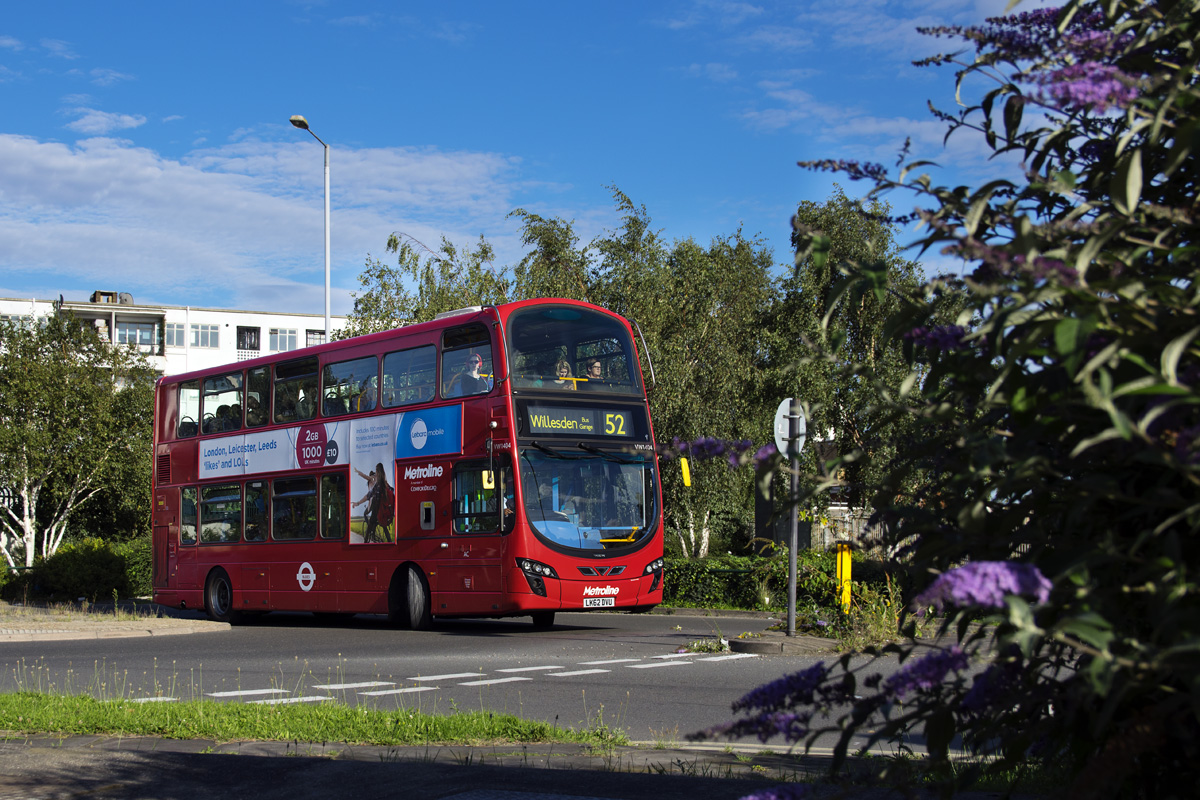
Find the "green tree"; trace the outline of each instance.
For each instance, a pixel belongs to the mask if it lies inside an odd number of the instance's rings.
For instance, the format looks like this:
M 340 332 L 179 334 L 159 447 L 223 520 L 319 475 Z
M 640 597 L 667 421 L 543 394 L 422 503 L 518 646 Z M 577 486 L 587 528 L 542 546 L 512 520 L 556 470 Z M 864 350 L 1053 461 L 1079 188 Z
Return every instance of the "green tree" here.
M 508 301 L 511 282 L 505 271 L 495 269 L 493 248 L 482 236 L 474 247 L 459 248 L 443 237 L 436 252 L 402 233 L 392 233 L 387 242 L 387 251 L 396 255 L 397 263 L 394 267 L 369 257 L 359 279 L 362 291 L 355 294 L 355 303 L 340 338 L 346 338 L 430 320 L 440 313 L 466 307 L 500 303 Z
M 689 239 L 677 241 L 662 264 L 646 274 L 647 287 L 627 298 L 627 312 L 641 323 L 654 360 L 658 383 L 650 397 L 653 420 L 661 443 L 679 440 L 691 443 L 705 437 L 765 442 L 771 417 L 763 387 L 764 330 L 762 320 L 774 297 L 772 253 L 758 241 L 745 239 L 739 232 L 730 237 L 718 237 L 706 248 Z M 691 488 L 684 486 L 678 466 L 666 460 L 663 478 L 668 528 L 676 535 L 685 554 L 704 557 L 715 534 L 722 533 L 727 544 L 744 545 L 752 528 L 752 475 L 717 463 L 693 463 Z
M 0 550 L 10 566 L 32 566 L 36 556 L 48 557 L 58 550 L 74 513 L 110 485 L 114 475 L 137 475 L 141 452 L 149 453 L 147 399 L 154 375 L 137 351 L 104 343 L 91 327 L 78 324 L 71 315 L 55 315 L 29 325 L 0 323 L 0 450 L 0 478 L 16 499 L 0 515 Z
M 875 198 L 865 205 L 850 199 L 839 185 L 824 203 L 801 201 L 793 220 L 792 242 L 798 253 L 794 272 L 782 281 L 780 301 L 771 308 L 766 326 L 770 333 L 769 367 L 773 392 L 780 398 L 794 396 L 808 404 L 808 440 L 823 440 L 831 433 L 840 465 L 843 498 L 858 508 L 864 505 L 868 493 L 863 489 L 878 479 L 879 471 L 870 466 L 885 462 L 907 432 L 883 407 L 881 392 L 897 395 L 910 374 L 901 341 L 887 334 L 888 319 L 917 289 L 923 276 L 919 264 L 902 256 L 887 204 Z M 848 280 L 850 265 L 873 278 L 871 283 Z M 870 374 L 870 380 L 859 370 L 846 367 L 861 364 Z M 815 346 L 823 357 L 806 358 Z M 859 452 L 872 455 L 871 459 L 849 457 Z M 810 447 L 805 454 L 810 463 L 815 449 Z

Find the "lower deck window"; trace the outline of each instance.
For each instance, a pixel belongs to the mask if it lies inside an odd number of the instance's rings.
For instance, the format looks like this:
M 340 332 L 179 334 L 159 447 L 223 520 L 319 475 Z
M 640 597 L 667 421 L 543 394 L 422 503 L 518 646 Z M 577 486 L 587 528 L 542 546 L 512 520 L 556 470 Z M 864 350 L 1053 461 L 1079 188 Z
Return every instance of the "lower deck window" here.
M 276 479 L 273 483 L 272 510 L 272 538 L 278 540 L 311 539 L 315 537 L 317 528 L 317 504 L 316 481 L 315 477 L 301 477 L 297 478 Z
M 226 543 L 239 541 L 241 537 L 241 525 L 242 497 L 241 486 L 237 484 L 205 486 L 201 493 L 200 516 L 200 539 L 202 543 Z

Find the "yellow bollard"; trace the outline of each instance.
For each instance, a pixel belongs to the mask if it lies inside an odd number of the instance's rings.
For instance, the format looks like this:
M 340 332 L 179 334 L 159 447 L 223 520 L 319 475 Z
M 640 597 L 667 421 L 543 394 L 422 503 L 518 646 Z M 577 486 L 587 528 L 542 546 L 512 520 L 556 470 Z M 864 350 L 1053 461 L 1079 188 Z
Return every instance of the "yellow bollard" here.
M 690 470 L 688 460 L 685 456 L 680 458 L 683 479 L 685 487 L 691 487 L 691 481 Z
M 841 599 L 843 613 L 849 613 L 851 598 L 851 555 L 850 544 L 838 542 L 836 546 L 836 577 Z

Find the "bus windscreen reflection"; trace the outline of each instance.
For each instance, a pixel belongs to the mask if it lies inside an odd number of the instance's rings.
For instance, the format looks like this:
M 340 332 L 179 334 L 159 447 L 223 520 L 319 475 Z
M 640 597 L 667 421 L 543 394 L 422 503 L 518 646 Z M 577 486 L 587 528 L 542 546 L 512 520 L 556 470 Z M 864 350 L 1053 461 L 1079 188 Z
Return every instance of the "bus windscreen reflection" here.
M 521 460 L 522 493 L 525 515 L 531 527 L 544 540 L 563 547 L 591 550 L 625 547 L 638 543 L 652 532 L 657 515 L 654 462 L 641 456 L 594 451 L 580 455 L 530 449 L 523 450 Z

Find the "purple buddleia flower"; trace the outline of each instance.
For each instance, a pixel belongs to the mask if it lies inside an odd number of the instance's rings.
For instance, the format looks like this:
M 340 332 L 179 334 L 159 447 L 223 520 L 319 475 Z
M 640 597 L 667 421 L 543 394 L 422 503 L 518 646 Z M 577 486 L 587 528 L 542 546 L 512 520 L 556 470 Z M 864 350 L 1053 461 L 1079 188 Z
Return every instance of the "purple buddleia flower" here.
M 814 790 L 810 784 L 798 783 L 789 783 L 758 790 L 750 794 L 744 796 L 739 800 L 799 800 L 812 797 Z
M 861 163 L 855 160 L 831 159 L 807 161 L 799 162 L 799 166 L 808 169 L 844 173 L 852 180 L 868 179 L 875 181 L 880 181 L 886 178 L 887 172 L 885 167 L 878 163 L 868 162 Z
M 967 349 L 968 345 L 963 341 L 967 331 L 962 327 L 957 325 L 937 326 L 932 328 L 918 327 L 904 334 L 903 338 L 932 350 L 951 351 Z
M 1082 109 L 1103 113 L 1110 107 L 1126 108 L 1139 96 L 1135 79 L 1116 67 L 1093 61 L 1071 64 L 1060 69 L 1032 75 L 1028 79 L 1040 86 L 1037 96 L 1041 100 L 1067 110 Z
M 1018 662 L 1012 661 L 1005 664 L 994 664 L 982 673 L 976 676 L 971 687 L 962 698 L 959 704 L 960 710 L 968 714 L 981 715 L 986 713 L 1012 693 L 1017 688 L 1021 667 Z
M 805 670 L 786 675 L 769 683 L 759 686 L 732 704 L 732 711 L 760 709 L 766 711 L 785 708 L 800 704 L 812 704 L 817 688 L 828 678 L 829 670 L 821 661 Z
M 774 443 L 768 443 L 757 450 L 753 458 L 755 468 L 759 469 L 778 451 Z
M 1004 608 L 1004 597 L 1011 595 L 1031 596 L 1037 604 L 1044 603 L 1048 600 L 1052 584 L 1033 564 L 982 561 L 969 563 L 940 575 L 929 588 L 916 597 L 915 604 L 920 608 L 933 607 L 939 609 L 948 604 L 961 607 L 975 605 L 994 608 Z
M 912 691 L 927 690 L 940 686 L 950 671 L 960 672 L 968 668 L 969 660 L 960 647 L 956 645 L 947 650 L 933 652 L 907 665 L 884 681 L 882 687 L 885 694 L 898 699 Z

